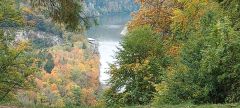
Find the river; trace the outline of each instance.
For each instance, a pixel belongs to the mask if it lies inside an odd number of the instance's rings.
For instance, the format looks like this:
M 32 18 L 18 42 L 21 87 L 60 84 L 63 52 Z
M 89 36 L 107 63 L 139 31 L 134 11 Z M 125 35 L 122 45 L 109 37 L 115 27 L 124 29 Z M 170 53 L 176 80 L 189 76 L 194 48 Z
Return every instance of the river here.
M 87 32 L 88 37 L 91 38 L 96 39 L 99 43 L 99 50 L 101 66 L 100 67 L 100 76 L 99 81 L 100 79 L 101 84 L 107 84 L 107 80 L 111 77 L 106 73 L 109 69 L 109 63 L 113 63 L 115 61 L 114 57 L 122 37 L 121 34 L 120 34 L 126 24 L 130 19 L 130 13 L 117 13 L 119 14 L 109 15 L 104 15 L 100 17 L 99 18 L 99 25 L 94 27 L 90 28 Z

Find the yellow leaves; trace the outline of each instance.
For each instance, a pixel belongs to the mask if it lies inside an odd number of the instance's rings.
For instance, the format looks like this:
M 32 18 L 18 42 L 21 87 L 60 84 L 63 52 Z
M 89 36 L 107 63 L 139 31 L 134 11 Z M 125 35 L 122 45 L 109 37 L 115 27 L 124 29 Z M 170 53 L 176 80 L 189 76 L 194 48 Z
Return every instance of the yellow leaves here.
M 179 0 L 179 1 L 181 4 L 180 8 L 175 8 L 173 11 L 173 16 L 171 18 L 173 22 L 171 25 L 172 29 L 177 32 L 180 33 L 184 34 L 189 32 L 189 30 L 198 30 L 200 27 L 200 20 L 206 13 L 206 12 L 212 8 L 211 6 L 208 6 L 208 0 Z M 183 38 L 187 38 L 185 37 L 180 37 Z
M 28 42 L 19 42 L 15 48 L 15 50 L 16 50 L 20 52 L 26 50 L 28 47 Z
M 152 78 L 150 77 L 146 77 L 146 75 L 143 79 L 147 81 L 148 81 Z
M 177 57 L 179 54 L 181 50 L 181 45 L 177 44 L 170 46 L 170 49 L 169 47 L 166 53 L 168 55 L 172 56 L 173 57 Z
M 129 23 L 128 27 L 129 31 L 130 31 L 135 28 L 140 26 L 149 25 L 157 32 L 163 32 L 163 33 L 167 32 L 170 28 L 172 12 L 172 9 L 174 5 L 174 2 L 172 1 L 165 1 L 161 2 L 158 0 L 153 0 L 147 1 L 141 1 L 141 5 L 142 5 L 140 9 L 137 13 L 133 15 L 133 20 Z
M 71 47 L 71 50 L 66 50 L 67 48 L 63 46 L 56 46 L 52 48 L 50 48 L 48 53 L 50 53 L 53 55 L 54 65 L 55 65 L 50 74 L 45 72 L 43 68 L 42 70 L 43 76 L 38 76 L 38 79 L 34 80 L 40 93 L 45 94 L 44 90 L 48 89 L 48 90 L 59 98 L 53 103 L 54 105 L 59 104 L 59 105 L 65 102 L 61 101 L 66 97 L 61 96 L 63 92 L 63 94 L 68 96 L 73 94 L 72 89 L 77 86 L 84 85 L 80 90 L 82 93 L 82 89 L 84 89 L 83 98 L 84 96 L 83 101 L 88 105 L 92 105 L 96 104 L 96 98 L 94 94 L 98 88 L 99 86 L 99 82 L 98 78 L 99 74 L 99 66 L 100 64 L 98 55 L 92 55 L 86 60 L 84 57 L 85 54 L 88 53 L 87 50 L 83 50 L 79 48 L 79 42 L 75 42 L 77 43 L 74 43 L 74 47 Z M 25 45 L 20 45 L 23 46 Z M 81 98 L 82 100 L 82 95 Z
M 82 63 L 79 63 L 79 67 L 82 71 L 86 71 L 87 69 L 86 70 L 86 65 Z
M 33 12 L 31 8 L 27 7 L 23 7 L 22 10 L 24 12 L 29 14 L 33 14 Z
M 173 14 L 174 16 L 171 18 L 176 22 L 182 22 L 182 20 L 185 20 L 185 16 L 186 17 L 182 11 L 183 10 L 178 9 L 174 9 Z
M 173 67 L 172 66 L 168 66 L 170 67 L 167 67 L 167 76 L 168 78 L 172 78 L 174 75 L 175 71 Z
M 155 85 L 155 88 L 159 95 L 165 95 L 165 93 L 168 89 L 168 87 L 167 83 L 163 81 L 162 83 Z

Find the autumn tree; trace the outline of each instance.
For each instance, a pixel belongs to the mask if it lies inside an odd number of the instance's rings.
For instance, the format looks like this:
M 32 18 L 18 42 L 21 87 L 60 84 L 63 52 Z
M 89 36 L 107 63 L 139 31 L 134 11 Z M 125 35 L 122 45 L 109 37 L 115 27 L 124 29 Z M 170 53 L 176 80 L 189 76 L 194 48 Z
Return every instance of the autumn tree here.
M 29 57 L 29 53 L 27 50 L 27 44 L 23 42 L 17 43 L 12 43 L 13 41 L 11 37 L 3 35 L 3 33 L 1 30 L 0 37 L 0 70 L 1 74 L 0 79 L 0 101 L 2 101 L 11 93 L 15 93 L 15 90 L 25 88 L 30 80 L 30 78 L 29 76 L 36 70 L 31 66 L 33 62 L 30 56 Z
M 165 35 L 168 35 L 170 28 L 172 14 L 173 8 L 177 6 L 175 2 L 175 0 L 134 0 L 137 1 L 135 2 L 140 4 L 140 8 L 138 12 L 134 13 L 133 14 L 133 20 L 129 23 L 128 28 L 130 30 L 136 27 L 147 25 L 150 25 L 153 30 L 157 32 L 160 32 Z
M 239 88 L 239 81 L 236 81 L 239 77 L 238 73 L 240 68 L 239 67 L 240 60 L 239 51 L 240 46 L 239 41 L 239 37 L 232 27 L 228 17 L 225 17 L 222 11 L 219 6 L 215 2 L 203 0 L 189 1 L 182 0 L 183 8 L 180 8 L 174 11 L 173 21 L 172 25 L 172 30 L 174 42 L 183 43 L 180 52 L 178 53 L 178 57 L 174 58 L 176 62 L 173 63 L 171 69 L 166 72 L 169 74 L 164 83 L 159 84 L 157 88 L 158 88 L 159 94 L 156 96 L 159 103 L 158 104 L 168 103 L 173 104 L 178 104 L 186 102 L 197 103 L 214 103 L 235 102 L 239 102 L 239 95 L 237 91 Z
M 125 37 L 121 43 L 121 47 L 119 51 L 116 56 L 117 60 L 113 65 L 112 63 L 109 73 L 111 77 L 109 82 L 111 86 L 105 93 L 106 101 L 107 105 L 118 105 L 122 106 L 129 105 L 137 105 L 148 104 L 153 98 L 154 94 L 156 91 L 154 85 L 162 81 L 162 77 L 164 73 L 163 70 L 166 65 L 166 61 L 163 57 L 163 53 L 161 37 L 153 32 L 150 27 L 146 27 L 136 29 L 131 32 Z
M 26 42 L 21 42 L 15 41 L 14 36 L 10 31 L 13 27 L 20 27 L 22 23 L 23 19 L 21 16 L 19 11 L 15 9 L 15 1 L 11 0 L 1 0 L 0 3 L 0 55 L 0 70 L 1 74 L 0 79 L 0 101 L 3 101 L 8 95 L 12 93 L 14 94 L 16 89 L 25 88 L 26 86 L 26 82 L 28 82 L 29 76 L 35 71 L 32 66 L 33 60 L 30 55 L 28 45 Z

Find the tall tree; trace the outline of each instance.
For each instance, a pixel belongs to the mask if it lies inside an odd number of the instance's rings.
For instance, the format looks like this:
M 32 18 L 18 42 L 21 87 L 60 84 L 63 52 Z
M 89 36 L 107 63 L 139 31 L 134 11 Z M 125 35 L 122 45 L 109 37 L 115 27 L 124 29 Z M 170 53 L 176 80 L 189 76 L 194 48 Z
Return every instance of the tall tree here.
M 106 95 L 106 99 L 107 105 L 137 105 L 148 104 L 152 100 L 153 96 L 156 91 L 154 85 L 161 82 L 163 74 L 163 68 L 166 64 L 163 55 L 162 44 L 161 37 L 152 31 L 150 27 L 143 27 L 134 30 L 126 36 L 121 44 L 121 48 L 116 57 L 117 59 L 116 63 L 112 65 L 109 72 L 111 76 L 110 81 L 111 88 L 107 90 Z
M 16 91 L 14 90 L 21 89 L 27 87 L 26 83 L 30 81 L 30 75 L 36 70 L 32 67 L 33 59 L 32 60 L 27 50 L 27 43 L 23 42 L 14 42 L 13 44 L 13 38 L 12 38 L 9 36 L 4 36 L 2 30 L 0 33 L 0 79 L 0 101 L 4 100 L 7 95 L 8 97 L 8 94 L 13 93 Z
M 163 33 L 164 35 L 168 35 L 169 33 L 171 21 L 172 13 L 173 8 L 177 6 L 175 0 L 135 0 L 137 4 L 138 2 L 141 6 L 138 12 L 133 14 L 133 20 L 129 23 L 128 28 L 130 30 L 135 28 L 136 27 L 140 26 L 147 25 L 151 26 L 154 31 Z

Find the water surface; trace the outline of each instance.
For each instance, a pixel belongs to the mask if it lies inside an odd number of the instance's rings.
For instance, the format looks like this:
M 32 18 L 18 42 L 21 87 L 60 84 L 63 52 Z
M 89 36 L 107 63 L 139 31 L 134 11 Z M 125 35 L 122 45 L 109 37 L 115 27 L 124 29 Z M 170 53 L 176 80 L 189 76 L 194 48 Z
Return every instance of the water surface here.
M 100 17 L 99 18 L 99 25 L 95 27 L 93 27 L 89 30 L 87 32 L 88 37 L 95 39 L 99 41 L 99 49 L 101 66 L 100 67 L 100 77 L 99 79 L 102 84 L 106 84 L 108 79 L 111 77 L 106 73 L 109 69 L 109 63 L 113 63 L 115 59 L 114 58 L 115 52 L 116 52 L 122 37 L 120 34 L 126 24 L 130 19 L 130 13 L 117 13 L 119 14 L 109 15 L 104 15 Z

